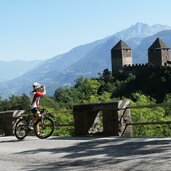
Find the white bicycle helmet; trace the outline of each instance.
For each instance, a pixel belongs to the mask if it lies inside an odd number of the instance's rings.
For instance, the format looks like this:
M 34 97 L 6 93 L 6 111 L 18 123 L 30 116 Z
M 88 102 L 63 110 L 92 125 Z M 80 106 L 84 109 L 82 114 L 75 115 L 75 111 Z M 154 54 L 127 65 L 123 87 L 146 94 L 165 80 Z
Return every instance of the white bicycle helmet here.
M 36 83 L 33 83 L 33 87 L 36 88 L 40 88 L 41 86 L 38 82 L 34 82 Z

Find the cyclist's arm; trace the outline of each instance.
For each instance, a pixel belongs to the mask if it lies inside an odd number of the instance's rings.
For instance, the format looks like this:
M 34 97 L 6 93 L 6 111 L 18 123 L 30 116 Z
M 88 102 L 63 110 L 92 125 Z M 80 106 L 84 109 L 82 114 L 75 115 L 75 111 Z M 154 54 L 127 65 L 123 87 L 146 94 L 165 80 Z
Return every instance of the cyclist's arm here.
M 43 96 L 47 93 L 45 92 L 36 92 L 35 94 L 42 97 Z

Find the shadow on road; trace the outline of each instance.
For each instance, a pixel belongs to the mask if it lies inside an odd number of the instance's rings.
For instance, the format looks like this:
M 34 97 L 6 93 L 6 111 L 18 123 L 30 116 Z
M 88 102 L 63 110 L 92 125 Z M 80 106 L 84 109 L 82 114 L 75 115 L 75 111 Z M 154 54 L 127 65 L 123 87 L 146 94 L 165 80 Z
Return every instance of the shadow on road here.
M 109 139 L 101 138 L 95 138 L 91 137 L 87 142 L 87 137 L 85 142 L 80 142 L 70 146 L 66 147 L 60 147 L 52 148 L 48 149 L 40 148 L 33 150 L 24 151 L 20 153 L 27 154 L 27 153 L 32 154 L 46 152 L 50 153 L 51 155 L 59 153 L 63 153 L 66 154 L 59 159 L 61 160 L 56 159 L 56 162 L 45 164 L 40 166 L 40 170 L 61 169 L 69 170 L 73 167 L 78 167 L 79 170 L 87 168 L 91 169 L 95 168 L 102 169 L 106 166 L 109 168 L 115 166 L 113 165 L 119 163 L 124 166 L 125 162 L 136 160 L 140 160 L 136 164 L 127 167 L 124 171 L 135 169 L 136 167 L 150 165 L 148 164 L 155 165 L 157 161 L 153 159 L 159 159 L 166 162 L 170 162 L 170 155 L 160 155 L 158 154 L 169 152 L 171 147 L 170 139 L 163 139 L 129 138 L 130 139 L 124 138 Z M 84 140 L 84 138 L 71 137 L 73 138 L 59 138 L 61 140 L 78 140 L 76 139 Z M 48 140 L 59 140 L 56 138 L 52 138 Z M 37 167 L 35 170 L 39 170 Z M 161 165 L 159 162 L 157 164 Z
M 0 143 L 9 143 L 20 142 L 16 139 L 14 140 L 1 140 Z

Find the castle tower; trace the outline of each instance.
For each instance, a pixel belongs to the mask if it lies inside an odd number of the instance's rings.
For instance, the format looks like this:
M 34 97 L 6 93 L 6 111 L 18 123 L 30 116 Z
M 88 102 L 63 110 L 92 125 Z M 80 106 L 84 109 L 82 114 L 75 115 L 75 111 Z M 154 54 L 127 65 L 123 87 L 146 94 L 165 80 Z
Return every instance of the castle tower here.
M 154 65 L 156 67 L 167 66 L 171 60 L 170 61 L 169 49 L 167 45 L 159 38 L 158 37 L 150 47 L 149 46 L 148 53 L 148 64 Z
M 131 48 L 123 41 L 121 40 L 111 49 L 111 53 L 112 67 L 112 73 L 113 73 L 117 70 L 121 68 L 125 65 L 132 65 L 132 52 Z

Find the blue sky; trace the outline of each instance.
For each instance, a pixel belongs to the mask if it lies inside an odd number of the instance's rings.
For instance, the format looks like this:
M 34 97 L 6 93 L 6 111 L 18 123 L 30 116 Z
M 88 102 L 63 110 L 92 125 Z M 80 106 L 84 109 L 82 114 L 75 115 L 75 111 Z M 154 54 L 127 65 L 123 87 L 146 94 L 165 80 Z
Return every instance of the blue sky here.
M 170 8 L 171 6 L 171 0 L 117 0 L 0 0 L 0 60 L 26 60 L 47 59 L 66 52 L 79 45 L 88 43 L 106 37 L 124 29 L 138 22 L 142 22 L 150 25 L 157 24 L 166 24 L 171 26 L 170 20 L 171 12 Z

